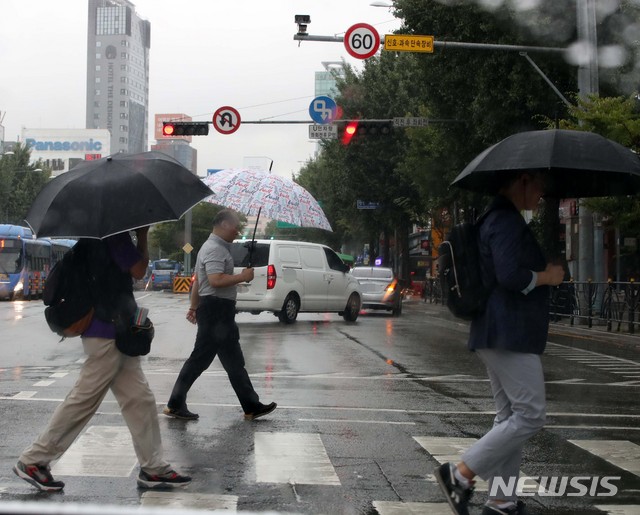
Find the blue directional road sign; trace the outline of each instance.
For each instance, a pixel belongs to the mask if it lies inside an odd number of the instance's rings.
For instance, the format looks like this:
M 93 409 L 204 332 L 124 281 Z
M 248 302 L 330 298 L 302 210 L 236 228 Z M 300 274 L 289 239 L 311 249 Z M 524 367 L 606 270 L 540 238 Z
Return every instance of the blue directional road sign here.
M 311 101 L 309 108 L 309 113 L 312 120 L 318 124 L 328 124 L 333 122 L 336 117 L 337 111 L 337 105 L 334 100 L 327 96 L 318 96 Z

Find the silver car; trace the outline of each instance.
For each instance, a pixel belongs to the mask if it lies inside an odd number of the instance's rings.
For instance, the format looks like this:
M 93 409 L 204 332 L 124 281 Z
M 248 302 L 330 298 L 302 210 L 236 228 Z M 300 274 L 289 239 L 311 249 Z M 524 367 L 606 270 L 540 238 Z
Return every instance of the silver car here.
M 400 316 L 402 309 L 403 292 L 393 271 L 391 268 L 374 266 L 370 267 L 357 267 L 351 270 L 351 274 L 357 279 L 361 286 L 362 292 L 362 307 L 365 309 L 383 309 L 392 312 L 393 316 Z

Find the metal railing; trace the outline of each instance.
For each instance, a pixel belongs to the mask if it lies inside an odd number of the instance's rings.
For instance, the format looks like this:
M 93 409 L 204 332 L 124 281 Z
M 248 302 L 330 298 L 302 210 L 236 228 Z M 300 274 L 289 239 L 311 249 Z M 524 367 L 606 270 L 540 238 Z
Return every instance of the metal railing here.
M 633 281 L 627 282 L 617 282 L 610 280 L 606 282 L 585 282 L 567 281 L 558 286 L 551 289 L 550 312 L 552 322 L 585 326 L 591 328 L 595 326 L 606 327 L 606 331 L 626 332 L 633 334 L 640 331 L 640 284 Z M 425 282 L 422 294 L 423 301 L 435 304 L 444 304 L 445 300 L 441 288 L 441 284 L 439 278 L 428 278 Z
M 607 331 L 618 331 L 625 330 L 632 334 L 636 333 L 640 324 L 640 284 L 633 281 L 627 282 L 615 282 L 611 280 L 605 282 L 578 282 L 572 281 L 564 282 L 559 286 L 552 289 L 550 311 L 553 322 L 565 320 L 571 325 L 580 324 L 590 327 L 596 326 L 606 326 Z

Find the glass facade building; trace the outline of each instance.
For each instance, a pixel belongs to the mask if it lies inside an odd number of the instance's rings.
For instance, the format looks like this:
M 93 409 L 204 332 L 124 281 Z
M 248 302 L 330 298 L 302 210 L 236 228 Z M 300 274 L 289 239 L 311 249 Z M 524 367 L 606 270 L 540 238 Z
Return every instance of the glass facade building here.
M 111 152 L 137 153 L 147 150 L 148 131 L 150 23 L 137 15 L 133 4 L 127 0 L 89 0 L 88 25 L 86 116 L 86 127 L 90 129 L 109 129 L 111 136 Z

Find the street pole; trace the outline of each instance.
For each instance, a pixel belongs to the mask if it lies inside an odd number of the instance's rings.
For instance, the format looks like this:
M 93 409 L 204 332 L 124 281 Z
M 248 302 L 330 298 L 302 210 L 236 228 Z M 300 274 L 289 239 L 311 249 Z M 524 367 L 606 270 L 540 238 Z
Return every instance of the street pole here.
M 577 10 L 577 24 L 578 40 L 582 44 L 587 55 L 579 65 L 578 74 L 578 87 L 580 99 L 585 99 L 599 92 L 596 21 L 596 0 L 577 0 L 576 6 Z M 597 281 L 603 280 L 603 268 L 602 258 L 603 240 L 601 223 L 596 230 L 598 234 L 594 233 L 594 226 L 593 213 L 584 206 L 584 199 L 579 199 L 578 232 L 579 239 L 578 252 L 578 281 L 584 282 L 590 279 Z

